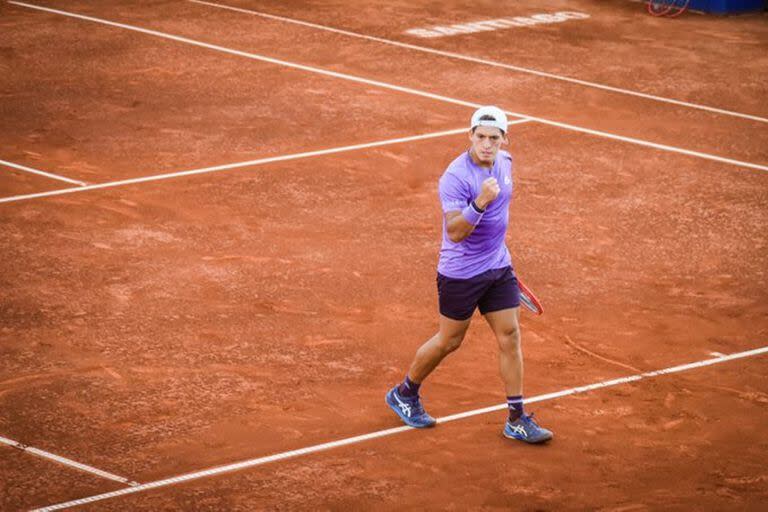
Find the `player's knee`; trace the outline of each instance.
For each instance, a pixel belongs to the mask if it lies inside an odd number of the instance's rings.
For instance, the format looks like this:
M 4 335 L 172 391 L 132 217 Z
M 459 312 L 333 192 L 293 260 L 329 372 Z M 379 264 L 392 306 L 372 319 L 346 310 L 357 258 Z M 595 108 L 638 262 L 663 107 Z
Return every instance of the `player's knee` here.
M 441 340 L 440 347 L 445 354 L 450 353 L 458 349 L 461 345 L 463 341 L 464 337 L 464 333 L 461 334 L 443 337 Z
M 505 351 L 516 351 L 520 349 L 521 339 L 519 327 L 511 327 L 497 334 L 498 341 L 501 349 Z

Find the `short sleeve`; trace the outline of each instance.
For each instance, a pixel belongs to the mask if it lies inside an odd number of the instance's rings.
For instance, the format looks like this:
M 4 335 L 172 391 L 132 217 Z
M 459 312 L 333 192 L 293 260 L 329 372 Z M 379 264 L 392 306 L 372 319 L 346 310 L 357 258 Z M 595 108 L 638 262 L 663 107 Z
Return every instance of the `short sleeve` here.
M 439 181 L 439 195 L 442 207 L 444 213 L 451 211 L 461 210 L 467 206 L 472 198 L 464 182 L 454 174 L 449 172 L 444 174 Z

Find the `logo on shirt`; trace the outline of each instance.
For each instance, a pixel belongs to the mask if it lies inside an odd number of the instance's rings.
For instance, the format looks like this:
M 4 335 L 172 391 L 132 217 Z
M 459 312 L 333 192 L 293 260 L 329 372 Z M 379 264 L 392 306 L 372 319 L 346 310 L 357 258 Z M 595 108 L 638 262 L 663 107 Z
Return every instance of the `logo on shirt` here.
M 511 183 L 511 179 L 509 175 L 506 175 L 504 179 L 505 186 L 506 185 L 510 185 Z

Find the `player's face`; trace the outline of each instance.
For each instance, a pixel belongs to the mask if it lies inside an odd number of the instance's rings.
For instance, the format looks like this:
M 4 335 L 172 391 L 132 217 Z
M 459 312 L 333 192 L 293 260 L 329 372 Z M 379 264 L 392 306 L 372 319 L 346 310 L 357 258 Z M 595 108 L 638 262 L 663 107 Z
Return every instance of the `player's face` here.
M 471 150 L 476 159 L 483 164 L 493 164 L 499 150 L 506 141 L 504 133 L 498 128 L 486 126 L 479 126 L 475 128 L 474 132 L 470 132 L 470 140 L 472 144 Z

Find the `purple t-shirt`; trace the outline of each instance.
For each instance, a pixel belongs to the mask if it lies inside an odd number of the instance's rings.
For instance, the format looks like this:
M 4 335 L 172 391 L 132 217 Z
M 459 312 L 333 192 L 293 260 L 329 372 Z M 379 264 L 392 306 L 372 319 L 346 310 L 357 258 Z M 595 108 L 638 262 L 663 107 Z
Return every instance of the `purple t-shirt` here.
M 511 257 L 505 242 L 506 231 L 509 223 L 509 206 L 513 192 L 512 173 L 512 157 L 508 152 L 499 150 L 491 170 L 474 164 L 468 150 L 450 164 L 439 181 L 439 193 L 443 212 L 461 211 L 474 199 L 478 197 L 482 189 L 482 182 L 489 177 L 495 177 L 500 187 L 500 192 L 496 199 L 489 204 L 480 222 L 469 236 L 460 242 L 454 243 L 448 238 L 445 219 L 443 223 L 443 237 L 437 272 L 448 277 L 462 279 L 470 278 L 488 270 L 511 266 Z

